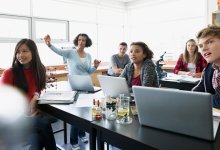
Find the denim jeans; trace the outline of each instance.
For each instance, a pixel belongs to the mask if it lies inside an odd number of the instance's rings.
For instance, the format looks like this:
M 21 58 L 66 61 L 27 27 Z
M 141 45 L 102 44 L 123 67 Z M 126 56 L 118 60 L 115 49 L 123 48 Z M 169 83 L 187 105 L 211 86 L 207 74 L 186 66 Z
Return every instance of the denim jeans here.
M 48 118 L 45 116 L 39 116 L 35 117 L 31 117 L 31 119 L 33 124 L 32 129 L 32 131 L 29 136 L 29 142 L 31 146 L 29 150 L 42 150 L 44 147 L 47 150 L 56 150 L 56 144 L 52 128 Z
M 70 138 L 70 142 L 73 146 L 73 144 L 78 144 L 78 137 L 81 137 L 79 138 L 86 136 L 85 132 L 82 130 L 72 125 L 71 127 Z

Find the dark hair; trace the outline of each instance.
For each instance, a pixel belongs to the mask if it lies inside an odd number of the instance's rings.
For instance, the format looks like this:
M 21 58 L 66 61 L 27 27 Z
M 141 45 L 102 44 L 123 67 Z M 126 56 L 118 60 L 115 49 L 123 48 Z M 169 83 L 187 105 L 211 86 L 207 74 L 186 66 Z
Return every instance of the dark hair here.
M 153 50 L 150 50 L 148 46 L 146 46 L 148 45 L 143 42 L 132 42 L 130 45 L 130 46 L 135 45 L 139 46 L 143 49 L 143 53 L 146 54 L 146 58 L 145 56 L 144 60 L 148 59 L 152 59 L 154 54 L 152 51 Z
M 34 41 L 30 39 L 21 39 L 17 44 L 15 48 L 13 60 L 12 64 L 12 68 L 14 77 L 14 84 L 19 88 L 25 92 L 27 93 L 29 88 L 25 76 L 23 68 L 23 65 L 17 60 L 16 55 L 20 47 L 24 44 L 28 47 L 32 54 L 31 67 L 31 68 L 34 72 L 35 83 L 38 91 L 36 92 L 40 92 L 43 88 L 44 90 L 46 83 L 46 71 L 45 67 L 41 62 L 38 51 L 37 47 Z
M 81 33 L 77 35 L 73 41 L 73 42 L 75 46 L 78 46 L 78 42 L 79 36 L 83 36 L 86 37 L 86 43 L 85 47 L 90 47 L 92 45 L 92 41 L 88 35 L 84 33 Z
M 187 44 L 188 42 L 192 42 L 196 43 L 197 42 L 193 39 L 189 39 L 186 43 L 184 53 L 180 56 L 183 58 L 183 62 L 188 63 L 189 63 L 189 53 L 187 49 Z M 194 53 L 193 63 L 195 63 L 197 65 L 199 58 L 198 50 L 198 46 L 196 44 L 196 47 Z
M 126 46 L 127 48 L 127 43 L 126 42 L 122 42 L 118 45 Z
M 209 36 L 218 37 L 216 38 L 220 39 L 220 27 L 215 25 L 209 25 L 209 26 L 205 28 L 198 32 L 197 37 L 197 39 L 203 38 Z

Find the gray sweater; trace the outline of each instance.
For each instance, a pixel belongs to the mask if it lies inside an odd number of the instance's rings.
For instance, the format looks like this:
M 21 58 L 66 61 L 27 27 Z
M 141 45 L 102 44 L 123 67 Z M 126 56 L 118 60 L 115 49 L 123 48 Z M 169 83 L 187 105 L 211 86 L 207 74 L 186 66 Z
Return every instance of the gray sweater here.
M 159 87 L 159 83 L 158 76 L 156 71 L 156 67 L 152 60 L 150 59 L 146 59 L 142 65 L 141 69 L 141 73 L 140 75 L 142 86 L 155 87 Z M 134 64 L 132 63 L 130 63 L 126 65 L 121 75 L 119 76 L 122 77 L 126 78 L 126 80 L 128 84 L 128 85 L 131 89 L 132 84 L 131 86 L 131 83 L 134 71 Z

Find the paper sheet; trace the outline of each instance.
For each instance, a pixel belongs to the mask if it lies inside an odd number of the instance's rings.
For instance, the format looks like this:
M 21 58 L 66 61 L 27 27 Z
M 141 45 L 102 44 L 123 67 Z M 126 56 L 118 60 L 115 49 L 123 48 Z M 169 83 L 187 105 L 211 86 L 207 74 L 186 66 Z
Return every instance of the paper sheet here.
M 93 99 L 95 98 L 94 95 L 95 94 L 91 94 L 87 93 L 89 94 L 79 94 L 79 96 L 76 102 L 75 107 L 92 107 L 93 105 Z

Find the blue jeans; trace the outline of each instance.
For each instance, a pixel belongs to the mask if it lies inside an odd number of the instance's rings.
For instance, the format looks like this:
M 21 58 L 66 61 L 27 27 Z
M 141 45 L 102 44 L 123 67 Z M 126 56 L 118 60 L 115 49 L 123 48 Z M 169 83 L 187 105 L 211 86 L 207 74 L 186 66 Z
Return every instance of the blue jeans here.
M 36 117 L 31 117 L 32 123 L 32 128 L 31 126 L 32 131 L 31 131 L 29 139 L 29 144 L 30 142 L 31 146 L 29 150 L 42 150 L 44 147 L 47 150 L 56 150 L 56 144 L 53 132 L 51 125 L 51 124 L 46 116 L 38 116 Z
M 79 138 L 86 136 L 85 132 L 82 130 L 76 127 L 75 128 L 72 124 L 71 128 L 70 137 L 70 144 L 74 145 L 72 144 L 78 144 L 78 137 L 81 137 Z

